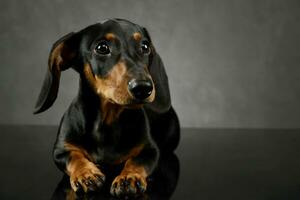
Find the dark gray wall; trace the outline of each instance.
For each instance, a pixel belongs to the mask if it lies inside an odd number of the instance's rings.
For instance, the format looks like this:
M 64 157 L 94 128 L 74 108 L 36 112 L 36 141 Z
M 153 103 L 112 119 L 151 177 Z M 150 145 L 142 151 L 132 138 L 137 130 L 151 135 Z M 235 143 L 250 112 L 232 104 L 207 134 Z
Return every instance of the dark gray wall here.
M 76 95 L 78 83 L 76 72 L 68 71 L 63 73 L 59 95 L 55 105 L 47 112 L 37 116 L 31 115 L 45 73 L 48 53 L 53 42 L 66 33 L 78 30 L 90 24 L 112 17 L 126 18 L 147 27 L 164 62 L 169 76 L 174 108 L 178 111 L 182 126 L 207 127 L 248 127 L 291 128 L 300 127 L 300 7 L 300 1 L 276 0 L 218 0 L 189 0 L 145 1 L 139 0 L 133 1 L 115 0 L 103 1 L 99 0 L 87 1 L 78 0 L 74 1 L 22 0 L 2 0 L 0 4 L 0 58 L 1 62 L 0 87 L 0 123 L 35 124 L 58 124 L 63 113 L 72 99 Z

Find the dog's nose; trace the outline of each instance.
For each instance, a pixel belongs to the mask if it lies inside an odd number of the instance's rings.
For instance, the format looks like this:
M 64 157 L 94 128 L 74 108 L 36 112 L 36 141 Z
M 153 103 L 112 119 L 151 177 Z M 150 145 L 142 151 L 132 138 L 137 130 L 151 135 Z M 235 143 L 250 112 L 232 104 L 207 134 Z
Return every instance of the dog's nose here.
M 143 100 L 150 96 L 152 92 L 153 88 L 152 82 L 149 80 L 140 80 L 132 79 L 128 84 L 128 88 L 130 92 L 134 97 L 135 98 L 139 100 Z

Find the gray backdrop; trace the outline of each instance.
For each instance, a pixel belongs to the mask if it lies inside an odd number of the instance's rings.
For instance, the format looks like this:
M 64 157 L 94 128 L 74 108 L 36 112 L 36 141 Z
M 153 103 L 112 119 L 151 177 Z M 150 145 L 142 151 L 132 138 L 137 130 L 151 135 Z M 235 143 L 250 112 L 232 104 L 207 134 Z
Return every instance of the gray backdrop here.
M 63 73 L 59 95 L 55 105 L 48 111 L 40 115 L 32 115 L 33 108 L 39 92 L 45 74 L 48 55 L 51 45 L 61 36 L 69 32 L 79 30 L 90 24 L 112 17 L 125 18 L 147 27 L 158 51 L 163 59 L 169 76 L 172 95 L 173 104 L 179 115 L 183 127 L 221 127 L 264 128 L 293 128 L 300 127 L 300 65 L 300 1 L 278 0 L 200 0 L 134 1 L 116 0 L 103 1 L 99 0 L 87 1 L 79 0 L 73 1 L 23 0 L 1 0 L 0 7 L 0 56 L 1 60 L 0 87 L 0 124 L 58 124 L 63 113 L 77 92 L 78 84 L 78 75 L 71 70 Z

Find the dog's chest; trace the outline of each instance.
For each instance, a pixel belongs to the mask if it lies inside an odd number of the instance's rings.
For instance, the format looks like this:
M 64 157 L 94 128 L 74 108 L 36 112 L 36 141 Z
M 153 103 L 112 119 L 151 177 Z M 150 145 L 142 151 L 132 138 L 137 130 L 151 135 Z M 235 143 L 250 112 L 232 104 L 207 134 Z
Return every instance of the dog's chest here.
M 136 154 L 141 150 L 144 143 L 147 137 L 147 131 L 145 123 L 129 123 L 123 120 L 120 120 L 112 125 L 103 125 L 95 129 L 94 130 L 93 134 L 92 134 L 94 138 L 92 140 L 94 144 L 94 148 L 92 150 L 92 156 L 97 163 L 117 164 Z

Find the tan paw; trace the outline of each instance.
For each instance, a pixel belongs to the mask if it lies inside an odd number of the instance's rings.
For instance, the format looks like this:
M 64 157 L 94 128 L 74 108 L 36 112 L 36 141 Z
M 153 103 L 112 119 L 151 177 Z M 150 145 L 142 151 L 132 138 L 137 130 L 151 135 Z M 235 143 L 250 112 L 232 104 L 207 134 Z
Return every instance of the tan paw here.
M 142 194 L 146 191 L 147 185 L 146 179 L 144 177 L 137 173 L 125 173 L 127 174 L 122 174 L 116 177 L 113 182 L 111 186 L 110 193 L 114 196 L 118 197 L 127 196 L 135 196 L 141 194 Z
M 87 192 L 96 191 L 102 187 L 105 181 L 105 175 L 92 163 L 90 163 L 90 164 L 74 171 L 70 176 L 70 181 L 72 189 L 76 192 L 82 192 L 80 191 Z

